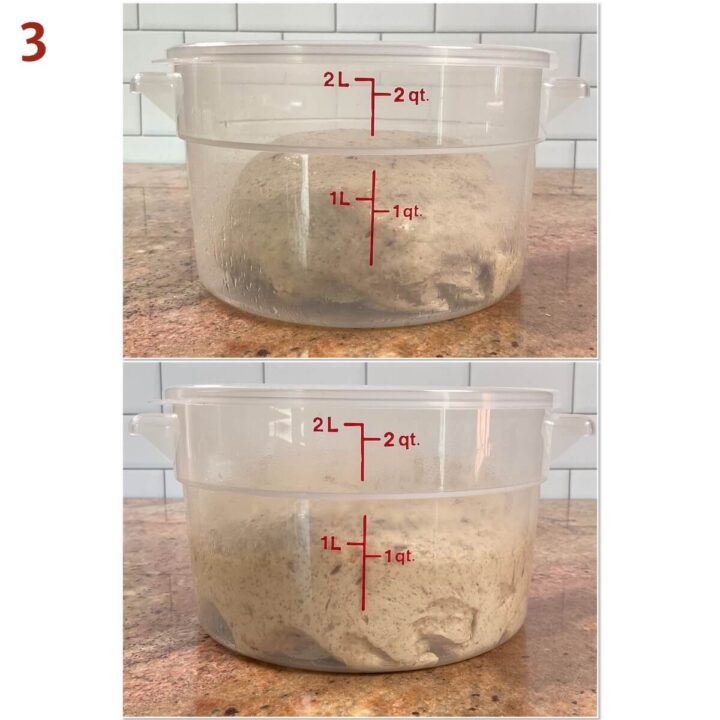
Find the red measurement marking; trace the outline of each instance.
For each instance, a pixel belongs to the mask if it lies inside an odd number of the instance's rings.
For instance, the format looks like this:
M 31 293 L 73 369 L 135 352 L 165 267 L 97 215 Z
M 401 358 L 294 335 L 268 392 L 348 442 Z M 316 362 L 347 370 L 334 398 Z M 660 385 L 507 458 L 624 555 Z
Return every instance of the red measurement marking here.
M 376 79 L 371 77 L 356 77 L 353 79 L 357 82 L 369 82 L 371 85 L 371 97 L 370 101 L 371 113 L 371 117 L 370 134 L 372 138 L 375 134 L 375 103 L 376 97 L 385 96 L 391 96 L 391 92 L 376 92 Z
M 381 558 L 382 554 L 367 554 L 367 515 L 363 515 L 362 528 L 362 541 L 346 541 L 347 546 L 358 546 L 362 548 L 361 579 L 361 611 L 364 612 L 366 608 L 366 569 L 367 559 L 377 558 Z
M 371 197 L 356 197 L 355 200 L 359 202 L 370 202 L 371 204 L 370 230 L 369 251 L 369 265 L 372 267 L 374 263 L 374 241 L 375 219 L 376 214 L 388 213 L 391 211 L 387 209 L 376 209 L 375 205 L 376 199 L 376 170 L 372 170 L 371 183 Z
M 360 457 L 361 461 L 360 466 L 360 478 L 361 482 L 364 482 L 365 476 L 365 444 L 368 442 L 377 441 L 381 441 L 381 437 L 370 437 L 365 435 L 365 423 L 350 422 L 346 422 L 342 424 L 346 427 L 360 427 Z

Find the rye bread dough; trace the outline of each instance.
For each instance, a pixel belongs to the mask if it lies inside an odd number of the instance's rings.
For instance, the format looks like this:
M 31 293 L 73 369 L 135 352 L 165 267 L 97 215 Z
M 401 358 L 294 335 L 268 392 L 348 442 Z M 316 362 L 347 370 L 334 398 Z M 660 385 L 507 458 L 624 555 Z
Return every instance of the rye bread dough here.
M 368 511 L 368 553 L 382 553 L 389 547 L 395 553 L 410 548 L 415 560 L 403 566 L 380 559 L 367 560 L 367 611 L 360 612 L 361 551 L 344 545 L 346 540 L 361 540 L 361 515 L 354 510 L 336 510 L 332 504 L 313 508 L 311 521 L 294 511 L 283 514 L 269 508 L 256 510 L 240 522 L 232 520 L 233 510 L 227 507 L 227 494 L 221 492 L 216 499 L 204 499 L 203 519 L 213 518 L 213 527 L 189 524 L 192 563 L 201 623 L 213 637 L 242 653 L 273 662 L 327 670 L 376 671 L 415 669 L 468 658 L 491 648 L 513 635 L 523 623 L 530 576 L 534 529 L 527 525 L 527 508 L 524 517 L 512 516 L 507 503 L 528 508 L 515 493 L 486 496 L 469 508 L 467 499 L 443 501 L 443 530 L 427 526 L 431 512 L 403 502 Z M 323 550 L 320 536 L 333 534 L 344 548 L 339 552 Z
M 422 313 L 457 312 L 491 305 L 515 287 L 520 277 L 524 252 L 517 212 L 506 190 L 494 177 L 490 165 L 480 154 L 356 155 L 265 153 L 261 152 L 245 166 L 229 196 L 220 253 L 227 289 L 245 285 L 259 288 L 283 301 L 346 304 L 378 310 Z M 297 146 L 318 145 L 350 147 L 367 146 L 367 131 L 336 130 L 294 134 L 276 139 L 278 144 Z M 377 172 L 377 209 L 419 206 L 422 216 L 412 219 L 394 217 L 394 212 L 376 215 L 374 265 L 369 267 L 370 203 L 356 201 L 355 197 L 370 197 L 372 170 Z M 432 139 L 417 133 L 396 131 L 383 133 L 382 146 L 432 146 Z M 332 205 L 331 191 L 343 191 L 351 206 Z

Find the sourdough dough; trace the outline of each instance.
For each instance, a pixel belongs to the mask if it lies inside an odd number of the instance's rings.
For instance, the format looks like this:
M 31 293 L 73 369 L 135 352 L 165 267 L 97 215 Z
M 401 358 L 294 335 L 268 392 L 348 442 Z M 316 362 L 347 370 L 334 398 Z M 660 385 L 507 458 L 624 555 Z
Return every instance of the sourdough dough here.
M 293 154 L 262 151 L 246 165 L 229 194 L 221 241 L 217 248 L 225 295 L 253 288 L 254 294 L 267 296 L 279 302 L 342 304 L 386 312 L 457 313 L 490 305 L 515 287 L 521 275 L 524 252 L 523 214 L 495 176 L 488 162 L 479 153 L 394 155 Z M 337 130 L 294 134 L 278 138 L 277 143 L 296 147 L 319 144 L 351 148 L 368 145 L 367 131 Z M 372 170 L 376 171 L 378 209 L 419 206 L 422 216 L 412 219 L 394 217 L 394 212 L 376 215 L 374 265 L 369 267 L 370 203 L 356 201 L 355 197 L 370 197 Z M 397 131 L 382 133 L 382 146 L 432 146 L 432 139 L 417 133 Z M 351 205 L 340 207 L 331 203 L 331 191 L 342 191 Z
M 414 561 L 405 565 L 388 564 L 384 558 L 367 560 L 367 611 L 360 611 L 361 551 L 344 545 L 346 540 L 361 540 L 361 513 L 352 508 L 340 509 L 332 503 L 312 507 L 310 514 L 258 507 L 241 521 L 233 520 L 226 493 L 214 493 L 218 498 L 204 498 L 203 521 L 189 524 L 193 570 L 201 623 L 214 638 L 240 652 L 269 661 L 324 670 L 379 671 L 421 668 L 463 659 L 490 649 L 514 634 L 524 622 L 535 526 L 528 519 L 528 501 L 513 493 L 442 501 L 442 520 L 432 525 L 435 508 L 417 505 L 425 501 L 387 503 L 368 511 L 368 553 L 410 550 Z M 342 547 L 340 553 L 322 549 L 321 536 L 334 534 Z M 212 518 L 212 529 L 203 524 Z

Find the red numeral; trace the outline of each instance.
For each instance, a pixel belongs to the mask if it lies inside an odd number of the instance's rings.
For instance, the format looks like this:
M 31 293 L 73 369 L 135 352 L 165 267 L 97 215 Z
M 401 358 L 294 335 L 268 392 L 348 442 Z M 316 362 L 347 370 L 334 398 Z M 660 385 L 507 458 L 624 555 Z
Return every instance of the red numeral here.
M 384 435 L 385 442 L 384 445 L 386 447 L 393 447 L 394 445 L 394 433 L 392 432 L 386 432 Z
M 398 103 L 403 102 L 404 102 L 404 89 L 401 87 L 396 87 L 394 91 L 395 95 L 394 102 Z
M 31 44 L 36 46 L 36 52 L 31 55 L 22 55 L 22 61 L 27 62 L 33 62 L 41 59 L 46 54 L 46 46 L 41 40 L 44 34 L 44 28 L 40 23 L 34 22 L 26 22 L 21 26 L 23 30 L 34 30 L 34 36 L 25 39 L 27 44 Z

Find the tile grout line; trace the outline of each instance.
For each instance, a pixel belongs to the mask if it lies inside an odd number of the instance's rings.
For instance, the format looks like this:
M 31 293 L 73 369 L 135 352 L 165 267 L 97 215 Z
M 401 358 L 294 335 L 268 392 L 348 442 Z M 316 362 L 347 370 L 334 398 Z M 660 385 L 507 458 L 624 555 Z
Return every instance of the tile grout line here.
M 536 33 L 537 31 L 537 21 L 538 9 L 538 5 L 537 2 L 534 6 L 534 15 L 533 32 Z
M 577 74 L 579 78 L 581 75 L 582 53 L 583 43 L 583 33 L 579 33 L 578 50 Z

